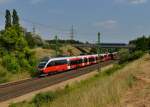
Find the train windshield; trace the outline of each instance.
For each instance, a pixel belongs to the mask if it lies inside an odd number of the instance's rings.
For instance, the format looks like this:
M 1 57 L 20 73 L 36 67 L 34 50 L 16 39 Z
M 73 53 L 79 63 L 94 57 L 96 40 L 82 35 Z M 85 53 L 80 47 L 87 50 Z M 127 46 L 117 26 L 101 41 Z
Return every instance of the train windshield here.
M 43 58 L 38 66 L 38 68 L 42 69 L 42 67 L 43 69 L 49 60 L 49 58 Z
M 42 69 L 43 68 L 44 68 L 47 62 L 40 62 L 40 65 L 39 63 L 38 68 Z

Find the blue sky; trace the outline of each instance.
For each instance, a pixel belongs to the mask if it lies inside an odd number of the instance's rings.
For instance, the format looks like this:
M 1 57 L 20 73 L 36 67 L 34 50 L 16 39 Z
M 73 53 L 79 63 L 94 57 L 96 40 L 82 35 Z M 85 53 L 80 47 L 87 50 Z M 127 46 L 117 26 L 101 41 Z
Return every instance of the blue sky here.
M 44 39 L 53 39 L 56 34 L 61 38 L 67 39 L 70 35 L 69 33 L 72 25 L 74 25 L 75 35 L 75 39 L 79 40 L 84 41 L 96 42 L 97 36 L 97 31 L 101 32 L 101 42 L 122 42 L 126 43 L 130 40 L 143 35 L 150 35 L 150 12 L 149 14 L 150 8 L 150 0 L 0 0 L 0 28 L 2 29 L 4 26 L 4 14 L 6 9 L 11 9 L 9 10 L 16 9 L 20 17 L 21 22 L 22 26 L 26 27 L 30 32 L 34 25 L 37 33 L 41 34 Z

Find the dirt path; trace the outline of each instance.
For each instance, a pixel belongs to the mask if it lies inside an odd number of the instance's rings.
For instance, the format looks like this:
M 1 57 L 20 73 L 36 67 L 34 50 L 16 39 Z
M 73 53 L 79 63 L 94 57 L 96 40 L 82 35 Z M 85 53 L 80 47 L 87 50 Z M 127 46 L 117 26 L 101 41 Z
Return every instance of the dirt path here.
M 144 60 L 139 61 L 137 68 L 135 71 L 136 73 L 134 74 L 136 79 L 137 79 L 137 81 L 135 85 L 124 94 L 122 99 L 121 100 L 121 107 L 150 107 L 150 57 L 148 56 L 147 55 L 144 59 Z

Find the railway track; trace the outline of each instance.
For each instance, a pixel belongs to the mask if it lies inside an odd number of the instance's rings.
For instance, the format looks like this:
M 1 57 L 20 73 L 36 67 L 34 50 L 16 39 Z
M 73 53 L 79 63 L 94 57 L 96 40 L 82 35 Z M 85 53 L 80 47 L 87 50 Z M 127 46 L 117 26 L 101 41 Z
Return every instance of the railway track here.
M 94 70 L 98 69 L 98 64 L 96 64 L 94 65 L 89 66 L 82 68 L 80 68 L 66 72 L 60 73 L 55 75 L 44 77 L 46 78 L 36 78 L 24 80 L 12 83 L 11 83 L 0 85 L 0 102 L 6 101 L 13 98 L 18 97 L 22 95 L 26 94 L 33 91 L 48 87 L 61 82 L 66 80 L 74 78 L 81 75 L 86 74 L 93 71 Z M 115 61 L 111 61 L 107 62 L 101 63 L 101 67 L 103 67 L 112 63 L 117 62 Z

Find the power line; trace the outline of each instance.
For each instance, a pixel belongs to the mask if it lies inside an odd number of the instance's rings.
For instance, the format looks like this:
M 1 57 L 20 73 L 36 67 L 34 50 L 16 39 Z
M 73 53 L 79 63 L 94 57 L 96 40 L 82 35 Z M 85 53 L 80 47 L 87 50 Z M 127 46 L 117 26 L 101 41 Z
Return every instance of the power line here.
M 34 26 L 32 27 L 32 31 L 34 34 L 37 30 L 36 29 L 38 28 L 43 30 L 41 31 L 46 31 L 52 34 L 53 35 L 57 34 L 70 35 L 70 39 L 73 40 L 74 40 L 75 36 L 75 30 L 73 24 L 71 27 L 70 31 L 66 29 L 58 28 L 51 27 L 50 25 L 45 24 L 30 20 L 25 18 L 21 18 L 20 20 L 28 23 L 32 25 L 30 26 Z M 79 32 L 81 33 L 79 33 L 77 34 L 84 35 L 92 35 L 88 33 Z M 5 14 L 4 12 L 0 12 L 0 16 L 3 16 L 4 18 Z M 54 32 L 56 33 L 51 33 Z
M 34 21 L 24 18 L 20 18 L 22 19 L 20 20 L 31 24 L 35 26 L 36 24 L 36 26 L 40 26 L 44 28 L 48 28 L 56 31 L 64 31 L 68 32 L 68 30 L 67 29 L 57 28 L 52 27 L 49 25 L 48 25 Z M 4 12 L 0 12 L 0 16 L 5 16 L 5 13 Z
M 22 18 L 22 21 L 24 21 L 34 25 L 41 26 L 44 28 L 47 28 L 58 31 L 68 31 L 68 30 L 60 28 L 56 28 L 52 27 L 49 25 L 37 22 L 36 21 L 32 21 L 28 19 Z

